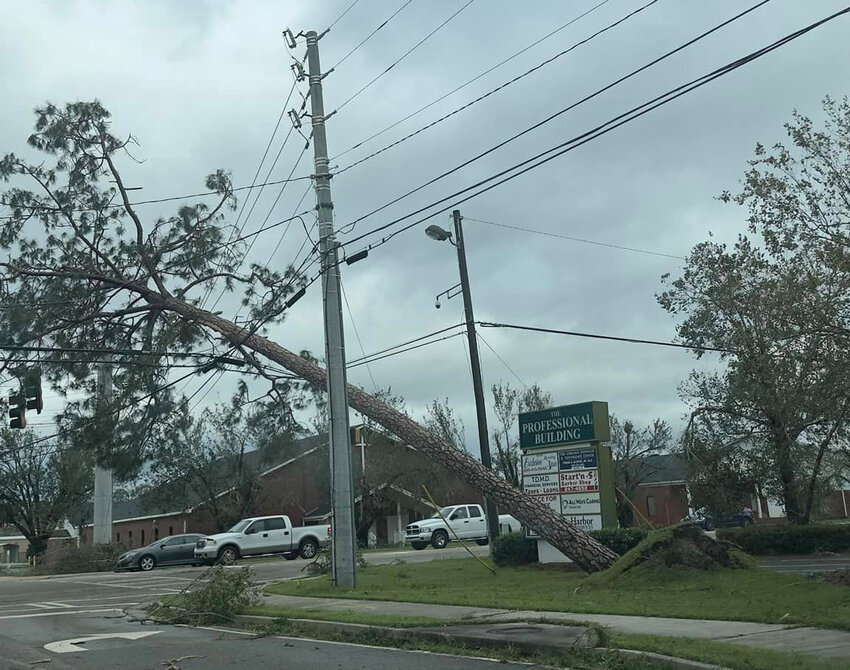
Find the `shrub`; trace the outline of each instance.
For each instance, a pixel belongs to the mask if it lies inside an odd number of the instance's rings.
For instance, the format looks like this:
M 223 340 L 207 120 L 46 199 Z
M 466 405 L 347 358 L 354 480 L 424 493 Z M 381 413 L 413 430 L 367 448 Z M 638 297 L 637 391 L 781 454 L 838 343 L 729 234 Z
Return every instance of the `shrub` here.
M 717 534 L 718 539 L 731 542 L 751 554 L 802 554 L 823 551 L 840 551 L 850 549 L 850 527 L 839 524 L 813 524 L 807 525 L 758 526 L 746 528 L 738 528 L 718 529 Z
M 85 544 L 78 546 L 72 543 L 66 543 L 62 547 L 52 548 L 46 553 L 41 561 L 32 571 L 37 574 L 59 574 L 106 571 L 112 571 L 116 569 L 118 557 L 127 550 L 120 544 L 97 545 Z
M 500 535 L 495 539 L 492 549 L 492 557 L 495 564 L 499 566 L 514 566 L 537 562 L 538 558 L 537 544 L 536 540 L 527 538 L 523 533 L 511 533 Z
M 606 529 L 591 531 L 589 534 L 602 544 L 621 556 L 625 554 L 636 546 L 647 537 L 648 530 L 640 528 L 619 528 L 617 529 Z
M 253 582 L 253 574 L 249 568 L 227 569 L 219 565 L 207 570 L 181 594 L 167 598 L 161 603 L 155 604 L 148 610 L 154 618 L 174 623 L 189 623 L 193 624 L 218 623 L 229 621 L 249 607 L 258 605 L 261 600 L 259 589 Z

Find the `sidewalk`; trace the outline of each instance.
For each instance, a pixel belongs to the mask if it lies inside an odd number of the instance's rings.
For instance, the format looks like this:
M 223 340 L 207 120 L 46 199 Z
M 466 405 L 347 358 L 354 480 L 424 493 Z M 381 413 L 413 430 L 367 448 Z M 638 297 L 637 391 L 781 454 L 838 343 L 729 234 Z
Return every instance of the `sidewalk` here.
M 384 601 L 269 595 L 264 595 L 263 605 L 309 610 L 343 611 L 452 620 L 470 619 L 479 622 L 527 621 L 557 623 L 582 621 L 596 623 L 613 632 L 701 639 L 789 653 L 806 654 L 835 659 L 850 658 L 850 632 L 827 629 L 747 622 L 556 612 L 532 611 L 516 611 L 488 608 Z

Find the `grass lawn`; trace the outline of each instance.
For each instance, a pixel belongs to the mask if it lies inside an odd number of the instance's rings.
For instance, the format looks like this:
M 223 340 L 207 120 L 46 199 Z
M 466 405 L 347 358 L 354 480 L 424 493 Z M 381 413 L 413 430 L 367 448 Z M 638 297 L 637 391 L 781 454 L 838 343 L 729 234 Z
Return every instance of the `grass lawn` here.
M 750 648 L 726 643 L 669 637 L 617 634 L 610 634 L 610 643 L 612 647 L 653 652 L 713 664 L 738 670 L 847 670 L 847 660 L 829 660 L 807 655 L 784 653 L 770 650 Z
M 498 608 L 736 620 L 772 623 L 782 622 L 850 629 L 850 588 L 833 586 L 802 575 L 787 575 L 760 569 L 703 572 L 685 569 L 656 571 L 642 566 L 614 579 L 604 573 L 592 575 L 544 570 L 532 566 L 497 569 L 495 576 L 472 559 L 446 559 L 431 563 L 371 566 L 360 573 L 357 591 L 348 591 L 333 587 L 328 578 L 277 583 L 266 587 L 269 593 L 305 596 L 319 596 L 451 604 Z
M 461 622 L 425 617 L 401 617 L 393 615 L 341 611 L 313 610 L 274 606 L 258 606 L 245 609 L 243 614 L 273 617 L 282 617 L 288 619 L 303 619 L 340 622 L 392 627 L 441 626 Z

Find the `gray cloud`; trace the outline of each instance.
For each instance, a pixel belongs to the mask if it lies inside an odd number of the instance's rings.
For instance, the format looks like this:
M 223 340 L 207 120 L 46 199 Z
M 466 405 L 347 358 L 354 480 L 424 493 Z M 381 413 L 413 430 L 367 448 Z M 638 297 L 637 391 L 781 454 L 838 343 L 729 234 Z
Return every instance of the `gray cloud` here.
M 25 153 L 34 105 L 98 97 L 113 113 L 116 132 L 137 135 L 143 164 L 125 164 L 128 182 L 144 187 L 144 198 L 198 191 L 204 175 L 221 166 L 232 170 L 236 184 L 249 184 L 292 80 L 281 29 L 322 29 L 350 3 L 283 2 L 1 2 L 0 23 L 6 67 L 0 68 L 0 93 L 3 99 L 0 149 Z M 821 96 L 846 94 L 846 23 L 844 18 L 745 68 L 460 207 L 470 217 L 679 255 L 712 232 L 727 241 L 744 229 L 744 211 L 713 200 L 721 190 L 735 187 L 755 142 L 783 139 L 782 125 L 795 107 L 816 116 Z M 337 223 L 341 226 L 741 10 L 740 2 L 684 3 L 662 0 L 630 21 L 499 94 L 397 148 L 339 176 L 333 183 Z M 661 273 L 676 273 L 682 262 L 511 231 L 468 221 L 465 226 L 476 313 L 479 319 L 665 340 L 675 337 L 675 324 L 655 303 Z M 594 4 L 590 1 L 521 3 L 479 0 L 366 92 L 328 121 L 330 152 L 340 152 L 466 80 Z M 658 415 L 677 422 L 684 410 L 676 386 L 697 363 L 688 352 L 488 328 L 481 333 L 525 383 L 541 383 L 559 403 L 607 399 L 613 412 L 645 422 Z M 639 103 L 841 8 L 838 0 L 815 3 L 775 0 L 735 25 L 443 181 L 356 225 L 353 236 L 462 188 L 583 131 Z M 343 269 L 346 290 L 365 352 L 375 351 L 461 320 L 459 297 L 434 311 L 433 296 L 457 282 L 454 249 L 425 239 L 420 226 L 372 252 L 367 260 Z M 405 395 L 418 418 L 430 399 L 447 396 L 465 420 L 470 440 L 475 432 L 469 368 L 461 337 L 372 364 L 374 380 Z M 416 1 L 324 81 L 329 111 L 378 74 L 461 3 Z M 508 79 L 639 6 L 638 1 L 615 0 L 461 92 L 337 161 L 344 166 Z M 330 67 L 397 6 L 363 0 L 321 40 L 323 65 Z M 292 349 L 323 350 L 318 283 L 270 335 Z M 245 230 L 291 215 L 305 187 L 295 182 L 269 213 L 279 186 L 265 190 Z M 273 262 L 282 265 L 293 258 L 305 235 L 297 223 L 289 229 Z M 517 380 L 485 347 L 481 348 L 486 383 Z M 291 169 L 304 141 L 294 134 L 271 176 L 282 179 Z M 249 260 L 266 263 L 283 230 L 275 229 L 254 246 Z M 221 380 L 203 404 L 228 395 L 234 380 Z M 346 314 L 349 357 L 362 354 Z M 353 383 L 372 386 L 364 366 L 350 372 Z M 217 308 L 232 316 L 239 302 L 229 295 Z M 173 211 L 164 205 L 144 209 L 152 217 Z M 294 174 L 310 174 L 309 151 Z M 448 227 L 446 214 L 434 221 Z

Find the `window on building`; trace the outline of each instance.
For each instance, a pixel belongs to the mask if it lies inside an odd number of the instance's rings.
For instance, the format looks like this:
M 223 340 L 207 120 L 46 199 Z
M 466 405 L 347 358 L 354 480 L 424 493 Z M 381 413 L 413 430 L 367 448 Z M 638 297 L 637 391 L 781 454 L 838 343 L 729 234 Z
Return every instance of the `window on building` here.
M 128 539 L 129 547 L 132 548 L 133 546 L 133 535 L 132 530 L 128 530 Z
M 159 538 L 159 530 L 158 525 L 156 526 L 154 526 L 154 540 L 158 540 Z
M 481 512 L 479 508 L 475 506 L 470 506 L 468 507 L 469 513 L 469 517 L 472 518 L 477 518 L 481 517 Z
M 120 532 L 117 532 L 116 535 L 116 543 L 120 543 Z
M 173 527 L 171 526 L 169 526 L 168 532 L 169 536 L 173 535 Z
M 656 505 L 654 496 L 646 496 L 646 504 L 647 512 L 648 516 L 655 516 L 656 512 Z
M 141 546 L 145 546 L 145 531 L 143 528 L 141 531 Z

